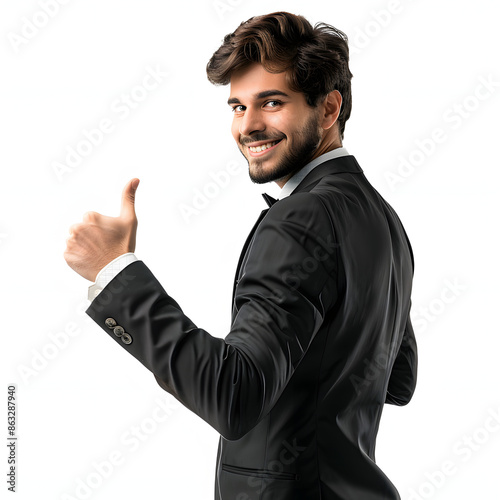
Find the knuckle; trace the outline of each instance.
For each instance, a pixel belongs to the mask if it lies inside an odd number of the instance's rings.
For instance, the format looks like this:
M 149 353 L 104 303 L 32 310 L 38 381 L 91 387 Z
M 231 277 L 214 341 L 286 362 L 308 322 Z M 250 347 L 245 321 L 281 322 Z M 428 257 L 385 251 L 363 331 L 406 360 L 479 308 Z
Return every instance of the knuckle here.
M 83 219 L 86 223 L 87 222 L 95 221 L 97 218 L 97 213 L 93 211 L 89 211 L 85 213 L 84 212 Z

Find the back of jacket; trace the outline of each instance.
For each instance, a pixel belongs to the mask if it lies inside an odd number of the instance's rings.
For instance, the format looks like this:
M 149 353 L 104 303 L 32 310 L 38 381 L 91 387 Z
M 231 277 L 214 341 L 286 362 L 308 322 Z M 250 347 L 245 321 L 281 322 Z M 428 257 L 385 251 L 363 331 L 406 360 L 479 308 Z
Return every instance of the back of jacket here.
M 384 402 L 405 405 L 414 392 L 418 356 L 409 317 L 413 264 L 410 246 L 400 221 L 392 209 L 369 184 L 352 155 L 331 160 L 314 168 L 291 194 L 263 212 L 245 244 L 236 273 L 231 326 L 228 334 L 214 336 L 192 322 L 141 260 L 133 262 L 112 279 L 85 311 L 110 337 L 151 371 L 159 385 L 220 433 L 215 486 L 215 500 L 384 500 L 400 498 L 395 488 L 374 462 L 375 439 Z
M 250 319 L 255 331 L 260 327 L 259 321 L 276 321 L 275 329 L 286 332 L 281 352 L 276 351 L 265 368 L 276 376 L 289 377 L 281 393 L 272 396 L 276 401 L 265 415 L 259 415 L 257 425 L 237 440 L 220 439 L 215 498 L 256 499 L 386 500 L 399 498 L 397 490 L 374 462 L 375 441 L 384 402 L 405 405 L 412 396 L 416 382 L 417 352 L 409 316 L 413 266 L 412 251 L 404 230 L 395 212 L 373 188 L 352 156 L 332 160 L 315 168 L 290 195 L 272 206 L 249 238 L 238 269 L 233 312 L 233 333 L 241 327 L 241 313 L 247 301 L 257 296 L 267 297 L 268 309 Z M 287 312 L 275 311 L 277 303 Z M 293 373 L 282 373 L 290 365 Z

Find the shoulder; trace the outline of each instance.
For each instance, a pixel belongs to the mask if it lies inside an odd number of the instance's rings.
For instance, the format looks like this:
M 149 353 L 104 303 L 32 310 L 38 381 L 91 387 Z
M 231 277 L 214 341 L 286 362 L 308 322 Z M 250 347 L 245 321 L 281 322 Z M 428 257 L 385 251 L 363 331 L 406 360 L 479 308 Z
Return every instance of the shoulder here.
M 271 207 L 259 226 L 257 230 L 257 238 L 269 236 L 273 239 L 280 238 L 296 242 L 304 246 L 323 244 L 324 241 L 336 241 L 332 215 L 326 207 L 322 197 L 316 193 L 311 191 L 295 193 L 277 202 Z
M 321 195 L 315 191 L 306 192 L 292 193 L 292 194 L 274 204 L 270 209 L 266 219 L 271 220 L 289 221 L 293 220 L 299 223 L 320 219 L 326 216 L 326 207 Z

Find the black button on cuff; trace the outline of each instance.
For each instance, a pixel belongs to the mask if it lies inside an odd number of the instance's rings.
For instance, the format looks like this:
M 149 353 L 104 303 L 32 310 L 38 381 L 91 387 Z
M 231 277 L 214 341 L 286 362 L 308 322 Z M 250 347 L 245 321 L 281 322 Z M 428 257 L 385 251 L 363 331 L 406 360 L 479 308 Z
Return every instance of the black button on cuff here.
M 105 320 L 105 324 L 108 328 L 112 328 L 116 326 L 117 324 L 117 323 L 114 318 L 108 318 Z
M 126 344 L 128 345 L 132 343 L 132 337 L 127 333 L 123 333 L 123 335 L 121 337 L 122 341 Z
M 113 328 L 113 332 L 117 337 L 121 337 L 125 332 L 123 328 L 123 327 L 118 325 Z

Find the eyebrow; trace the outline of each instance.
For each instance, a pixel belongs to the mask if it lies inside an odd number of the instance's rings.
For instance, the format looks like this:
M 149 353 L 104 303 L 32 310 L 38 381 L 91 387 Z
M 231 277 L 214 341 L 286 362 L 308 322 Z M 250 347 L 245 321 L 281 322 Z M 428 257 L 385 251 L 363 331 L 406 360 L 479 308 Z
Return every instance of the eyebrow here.
M 263 99 L 272 96 L 278 96 L 289 97 L 289 95 L 282 91 L 275 89 L 271 89 L 273 90 L 269 90 L 263 91 L 258 93 L 253 96 L 255 100 Z M 229 105 L 234 104 L 240 104 L 240 100 L 236 97 L 232 97 L 234 98 L 229 98 L 227 102 L 228 102 Z

